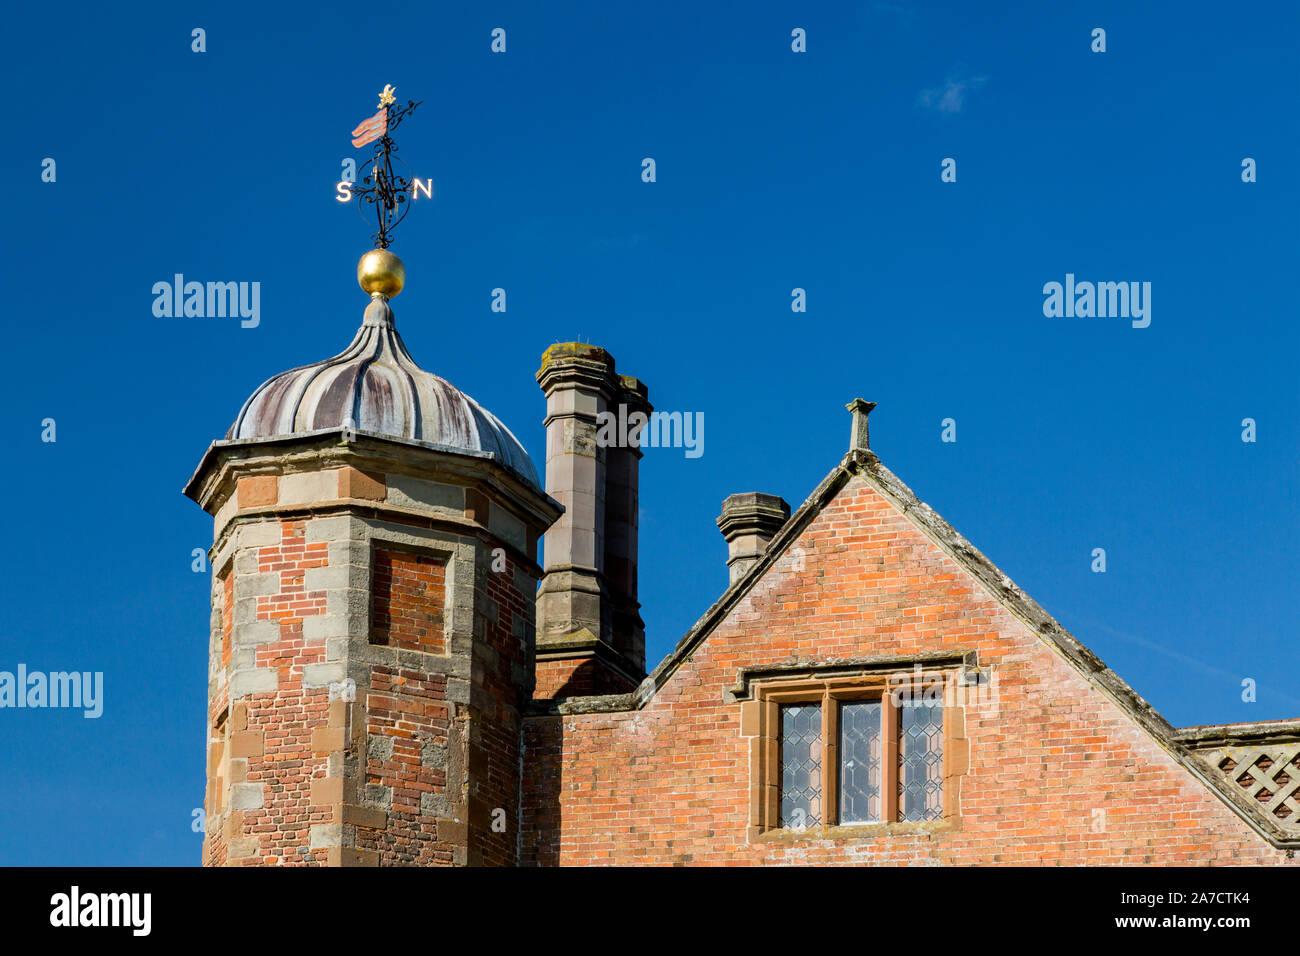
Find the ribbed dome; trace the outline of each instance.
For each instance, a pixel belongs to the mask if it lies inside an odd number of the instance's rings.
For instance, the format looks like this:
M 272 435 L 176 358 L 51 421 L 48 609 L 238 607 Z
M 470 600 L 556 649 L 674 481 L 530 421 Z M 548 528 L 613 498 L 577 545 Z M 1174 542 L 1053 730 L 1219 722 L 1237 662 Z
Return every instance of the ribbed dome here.
M 412 360 L 394 326 L 392 310 L 383 295 L 375 295 L 366 309 L 362 325 L 350 346 L 342 353 L 325 361 L 285 371 L 264 383 L 248 399 L 225 437 L 234 440 L 276 437 L 349 426 L 359 431 L 421 442 L 475 455 L 489 454 L 540 488 L 534 465 L 522 445 L 499 419 L 445 380 L 422 369 Z

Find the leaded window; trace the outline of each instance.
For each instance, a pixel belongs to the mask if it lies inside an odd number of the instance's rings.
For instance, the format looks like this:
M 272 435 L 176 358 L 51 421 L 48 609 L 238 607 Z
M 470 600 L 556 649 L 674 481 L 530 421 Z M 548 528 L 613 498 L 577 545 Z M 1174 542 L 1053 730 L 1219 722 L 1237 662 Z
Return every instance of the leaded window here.
M 943 775 L 943 741 L 942 706 L 936 702 L 920 701 L 908 701 L 899 708 L 899 760 L 898 799 L 900 819 L 907 821 L 933 820 L 942 817 Z
M 878 822 L 881 818 L 881 787 L 882 751 L 881 731 L 882 703 L 878 701 L 847 701 L 840 704 L 840 736 L 839 757 L 840 767 L 839 820 L 840 824 Z
M 880 679 L 858 683 L 839 681 L 788 683 L 757 689 L 759 706 L 771 709 L 759 736 L 775 740 L 776 767 L 760 752 L 754 767 L 762 780 L 756 793 L 759 828 L 805 829 L 811 827 L 935 821 L 945 818 L 945 724 L 942 694 L 920 693 L 920 688 L 898 687 Z
M 822 707 L 818 704 L 806 704 L 781 707 L 781 826 L 788 827 L 821 826 L 822 793 Z

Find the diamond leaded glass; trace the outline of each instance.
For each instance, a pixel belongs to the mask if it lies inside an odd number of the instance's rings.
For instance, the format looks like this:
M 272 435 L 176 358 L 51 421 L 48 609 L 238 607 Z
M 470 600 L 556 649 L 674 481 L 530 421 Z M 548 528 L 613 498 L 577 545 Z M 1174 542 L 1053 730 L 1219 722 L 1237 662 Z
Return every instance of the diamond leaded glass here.
M 942 736 L 942 705 L 938 702 L 908 701 L 899 708 L 899 779 L 898 790 L 900 819 L 906 821 L 936 820 L 942 818 Z
M 840 707 L 840 749 L 839 823 L 843 824 L 879 822 L 881 818 L 881 701 L 844 702 Z
M 822 720 L 820 703 L 781 706 L 781 827 L 796 828 L 821 825 L 822 808 Z

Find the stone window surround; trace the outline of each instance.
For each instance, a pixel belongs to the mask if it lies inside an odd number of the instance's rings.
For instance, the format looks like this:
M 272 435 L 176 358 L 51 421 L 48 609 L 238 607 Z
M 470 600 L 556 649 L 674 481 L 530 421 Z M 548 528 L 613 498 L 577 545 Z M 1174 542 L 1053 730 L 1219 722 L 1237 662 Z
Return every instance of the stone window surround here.
M 839 701 L 882 699 L 886 695 L 915 686 L 915 665 L 921 664 L 925 683 L 939 678 L 946 688 L 951 681 L 972 682 L 971 655 L 924 655 L 919 657 L 879 659 L 849 667 L 842 663 L 770 671 L 762 676 L 742 674 L 736 691 L 743 685 L 746 699 L 741 702 L 741 735 L 750 739 L 750 840 L 792 842 L 852 838 L 872 838 L 893 833 L 957 829 L 960 823 L 960 777 L 967 773 L 969 746 L 965 736 L 963 706 L 945 695 L 943 711 L 943 816 L 939 821 L 897 821 L 898 777 L 897 708 L 885 707 L 882 712 L 882 822 L 838 825 Z M 800 831 L 780 827 L 780 759 L 781 737 L 780 708 L 781 704 L 821 704 L 823 761 L 822 804 L 823 824 Z
M 361 545 L 367 584 L 360 596 L 362 605 L 356 608 L 356 623 L 364 631 L 368 654 L 389 666 L 399 666 L 406 655 L 420 655 L 419 659 L 434 658 L 452 659 L 454 647 L 473 640 L 474 569 L 476 545 L 470 535 L 450 533 L 437 529 L 410 528 L 385 522 L 362 521 L 355 529 L 354 543 Z M 373 644 L 370 630 L 373 619 L 375 551 L 380 549 L 413 554 L 444 562 L 444 604 L 443 611 L 444 651 L 440 654 Z

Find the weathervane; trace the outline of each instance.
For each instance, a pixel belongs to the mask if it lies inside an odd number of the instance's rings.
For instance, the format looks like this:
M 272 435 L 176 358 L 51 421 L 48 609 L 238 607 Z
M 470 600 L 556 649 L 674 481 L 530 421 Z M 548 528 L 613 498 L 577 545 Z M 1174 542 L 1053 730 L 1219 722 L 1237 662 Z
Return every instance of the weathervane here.
M 399 150 L 391 134 L 403 119 L 422 103 L 409 100 L 405 106 L 395 106 L 395 87 L 386 85 L 379 95 L 378 112 L 360 123 L 352 132 L 352 146 L 359 148 L 375 142 L 367 173 L 358 186 L 346 179 L 338 184 L 338 201 L 349 202 L 354 194 L 363 202 L 373 207 L 378 230 L 372 237 L 377 249 L 387 249 L 392 239 L 392 232 L 410 210 L 410 203 L 422 190 L 427 198 L 432 198 L 432 179 L 405 178 L 395 172 L 393 166 L 394 161 L 410 170 L 403 161 L 394 155 Z M 358 208 L 366 219 L 365 210 L 359 201 Z

